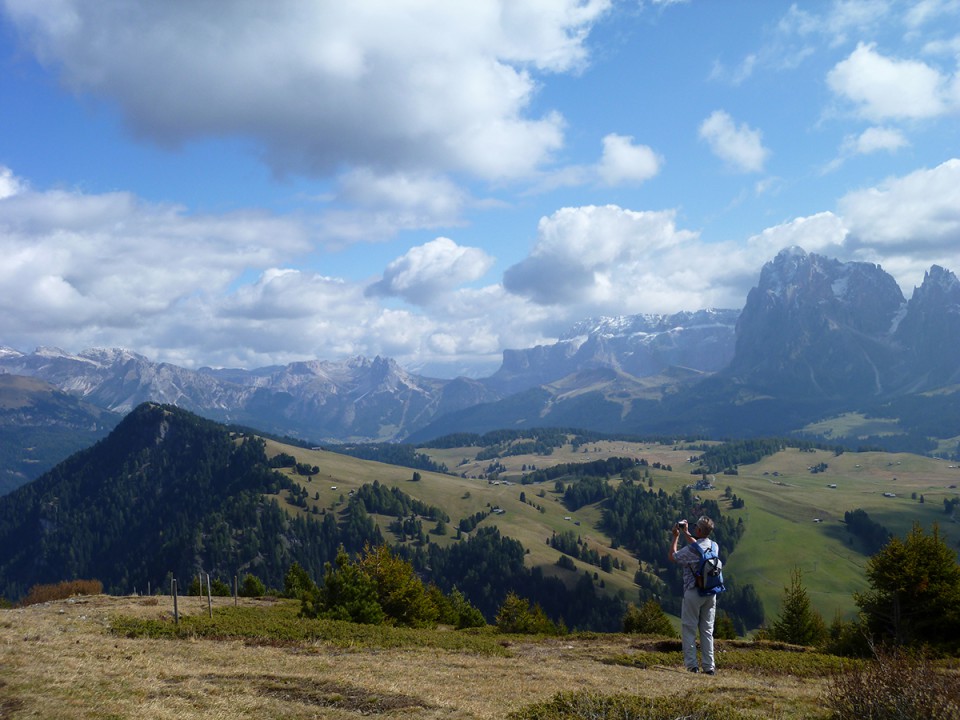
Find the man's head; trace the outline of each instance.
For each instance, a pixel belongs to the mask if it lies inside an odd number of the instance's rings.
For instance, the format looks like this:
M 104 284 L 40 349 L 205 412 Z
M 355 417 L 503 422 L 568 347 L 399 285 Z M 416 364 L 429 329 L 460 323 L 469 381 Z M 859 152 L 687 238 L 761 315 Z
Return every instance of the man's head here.
M 708 537 L 714 529 L 715 525 L 711 518 L 702 515 L 698 520 L 695 526 L 695 532 L 696 536 L 701 538 Z

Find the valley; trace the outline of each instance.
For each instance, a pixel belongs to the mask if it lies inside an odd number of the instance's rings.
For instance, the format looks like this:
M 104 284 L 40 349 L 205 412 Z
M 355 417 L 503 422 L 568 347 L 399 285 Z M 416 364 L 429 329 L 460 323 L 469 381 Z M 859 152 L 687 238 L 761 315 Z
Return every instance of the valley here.
M 828 623 L 839 613 L 849 620 L 855 611 L 853 593 L 867 588 L 863 570 L 867 559 L 860 541 L 846 530 L 843 513 L 860 508 L 891 532 L 903 537 L 917 521 L 928 533 L 935 522 L 946 542 L 960 554 L 960 524 L 944 511 L 944 501 L 960 497 L 960 470 L 955 463 L 910 454 L 874 452 L 840 454 L 824 450 L 805 452 L 790 447 L 751 465 L 740 466 L 738 475 L 715 475 L 714 488 L 697 494 L 719 502 L 723 513 L 744 521 L 746 531 L 728 561 L 728 574 L 739 583 L 752 584 L 763 601 L 768 620 L 776 616 L 793 567 L 800 568 L 812 603 Z M 443 508 L 452 518 L 447 536 L 430 536 L 431 543 L 454 543 L 457 520 L 497 506 L 506 512 L 488 515 L 478 526 L 496 526 L 503 534 L 518 539 L 528 551 L 526 563 L 573 585 L 584 570 L 592 573 L 600 569 L 576 559 L 576 572 L 555 566 L 560 553 L 545 542 L 553 534 L 573 529 L 587 545 L 621 560 L 625 568 L 599 573 L 608 592 L 623 592 L 627 600 L 636 601 L 635 573 L 640 566 L 626 549 L 611 549 L 611 540 L 601 527 L 602 502 L 568 511 L 552 482 L 522 486 L 523 466 L 540 468 L 619 456 L 647 460 L 654 487 L 673 494 L 697 479 L 690 458 L 699 454 L 699 443 L 670 445 L 619 441 L 592 442 L 575 450 L 569 443 L 550 455 L 518 455 L 457 465 L 483 448 L 419 449 L 468 477 L 422 472 L 420 481 L 413 483 L 411 469 L 360 460 L 322 450 L 306 450 L 270 441 L 268 452 L 286 452 L 321 470 L 310 482 L 289 474 L 308 491 L 310 507 L 335 509 L 343 496 L 373 480 L 396 487 L 427 504 Z M 481 477 L 493 461 L 505 467 L 494 481 Z M 727 487 L 746 504 L 735 510 L 724 496 Z M 676 518 L 663 518 L 664 537 Z M 808 468 L 824 463 L 827 468 L 814 474 Z M 391 542 L 384 520 L 380 529 Z M 304 512 L 288 505 L 290 512 Z

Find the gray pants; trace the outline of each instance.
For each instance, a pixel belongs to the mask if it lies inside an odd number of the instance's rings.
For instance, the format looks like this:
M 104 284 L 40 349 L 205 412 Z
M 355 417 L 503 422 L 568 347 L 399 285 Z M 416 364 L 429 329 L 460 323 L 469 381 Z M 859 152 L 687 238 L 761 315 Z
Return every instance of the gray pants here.
M 685 591 L 683 598 L 681 620 L 683 653 L 685 666 L 689 669 L 698 668 L 696 637 L 698 629 L 700 634 L 702 665 L 703 671 L 715 669 L 713 635 L 716 606 L 716 595 L 701 596 L 695 588 Z

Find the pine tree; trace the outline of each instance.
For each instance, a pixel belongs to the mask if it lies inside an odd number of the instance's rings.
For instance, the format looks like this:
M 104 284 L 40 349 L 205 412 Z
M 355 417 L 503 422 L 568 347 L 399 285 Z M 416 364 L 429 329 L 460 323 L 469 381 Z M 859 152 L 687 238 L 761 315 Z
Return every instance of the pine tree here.
M 284 596 L 290 598 L 301 598 L 303 595 L 312 593 L 317 589 L 315 584 L 305 569 L 299 563 L 293 562 L 284 579 Z
M 802 571 L 796 567 L 791 574 L 791 587 L 785 588 L 779 617 L 775 620 L 770 630 L 770 638 L 782 642 L 808 646 L 818 645 L 825 640 L 827 633 L 826 626 L 821 615 L 812 608 L 806 589 L 802 583 Z
M 871 591 L 855 594 L 855 601 L 862 611 L 869 629 L 876 638 L 890 640 L 902 644 L 931 644 L 955 648 L 960 647 L 960 576 L 960 565 L 954 552 L 940 537 L 938 525 L 934 524 L 932 536 L 926 536 L 918 523 L 904 540 L 894 537 L 868 561 L 866 572 Z
M 360 569 L 372 582 L 380 605 L 388 617 L 399 625 L 414 627 L 434 626 L 438 615 L 438 610 L 432 601 L 423 582 L 419 579 L 410 563 L 392 554 L 388 546 L 384 544 L 372 549 L 368 544 L 358 563 Z
M 301 615 L 312 618 L 322 617 L 366 624 L 380 624 L 385 620 L 385 614 L 377 599 L 376 589 L 372 580 L 360 570 L 357 564 L 351 562 L 342 545 L 338 552 L 334 563 L 326 563 L 323 586 L 302 597 Z

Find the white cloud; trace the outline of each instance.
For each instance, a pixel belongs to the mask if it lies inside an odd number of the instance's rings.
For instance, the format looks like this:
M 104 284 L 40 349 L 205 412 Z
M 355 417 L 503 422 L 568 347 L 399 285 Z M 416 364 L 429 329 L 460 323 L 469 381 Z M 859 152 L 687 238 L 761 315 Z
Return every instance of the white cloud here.
M 713 153 L 722 159 L 735 169 L 742 172 L 759 172 L 763 170 L 764 164 L 769 154 L 769 150 L 763 146 L 761 132 L 743 123 L 738 127 L 732 117 L 724 111 L 716 110 L 699 127 L 699 136 L 708 143 Z
M 837 213 L 827 212 L 800 218 L 769 228 L 748 240 L 748 247 L 757 257 L 770 258 L 783 247 L 798 245 L 809 251 L 844 260 L 855 260 L 879 264 L 895 278 L 908 297 L 911 287 L 921 283 L 925 271 L 934 263 L 953 270 L 960 267 L 960 160 L 952 159 L 932 169 L 919 170 L 902 177 L 890 179 L 876 187 L 851 192 L 839 200 Z
M 873 127 L 866 130 L 858 136 L 850 140 L 850 149 L 857 154 L 870 154 L 881 151 L 893 152 L 909 145 L 908 141 L 900 130 L 883 127 Z
M 915 0 L 909 7 L 905 16 L 905 22 L 910 29 L 917 29 L 945 15 L 955 15 L 960 14 L 960 2 L 956 0 Z
M 859 155 L 868 155 L 880 152 L 896 153 L 899 149 L 910 145 L 909 141 L 899 129 L 885 127 L 870 127 L 858 135 L 847 135 L 842 143 L 839 156 L 826 165 L 824 169 L 825 173 L 837 170 L 850 158 Z
M 10 197 L 24 191 L 26 188 L 23 182 L 13 174 L 12 170 L 4 166 L 0 165 L 0 200 Z
M 847 230 L 841 218 L 830 212 L 823 212 L 812 216 L 796 218 L 792 220 L 766 229 L 749 239 L 747 243 L 748 251 L 758 258 L 763 258 L 762 262 L 771 259 L 781 250 L 786 247 L 799 246 L 808 251 L 833 257 L 844 254 L 844 245 L 847 235 Z
M 153 358 L 189 366 L 206 365 L 251 367 L 315 358 L 341 359 L 353 355 L 385 355 L 411 366 L 456 366 L 460 372 L 479 366 L 492 373 L 505 346 L 545 341 L 541 327 L 550 314 L 494 285 L 479 289 L 459 287 L 477 281 L 495 261 L 483 251 L 440 238 L 409 250 L 386 268 L 377 292 L 366 292 L 365 284 L 283 265 L 310 249 L 304 219 L 291 220 L 260 213 L 192 215 L 180 207 L 146 203 L 127 193 L 88 194 L 61 191 L 33 192 L 11 172 L 0 174 L 7 186 L 18 190 L 0 199 L 0 338 L 4 344 L 24 349 L 52 343 L 73 350 L 94 346 L 127 346 Z M 429 305 L 429 312 L 384 308 L 384 294 Z M 419 203 L 419 189 L 404 193 L 392 188 L 372 188 L 371 194 L 400 194 L 397 206 Z
M 508 291 L 550 308 L 567 322 L 592 315 L 664 312 L 715 306 L 735 306 L 743 299 L 733 300 L 746 289 L 741 286 L 744 267 L 752 267 L 756 261 L 738 253 L 731 244 L 703 244 L 695 231 L 677 229 L 673 211 L 640 212 L 609 205 L 564 208 L 539 221 L 537 243 L 528 257 L 504 272 L 504 287 Z
M 587 60 L 585 41 L 592 26 L 610 8 L 610 0 L 492 0 L 465 4 L 434 0 L 372 0 L 362 3 L 306 3 L 295 0 L 226 3 L 168 2 L 153 3 L 5 0 L 7 14 L 41 62 L 58 70 L 65 84 L 78 93 L 89 93 L 116 104 L 134 133 L 164 145 L 176 145 L 198 137 L 240 136 L 254 138 L 275 171 L 327 175 L 346 167 L 370 167 L 379 174 L 464 172 L 484 178 L 516 178 L 531 174 L 563 144 L 562 117 L 551 111 L 531 117 L 530 106 L 537 84 L 534 73 L 577 71 Z
M 827 75 L 827 83 L 834 93 L 854 104 L 861 116 L 874 121 L 889 119 L 920 119 L 937 117 L 950 110 L 956 103 L 948 98 L 948 79 L 934 68 L 919 61 L 892 59 L 876 52 L 874 44 L 860 43 L 850 56 L 836 65 Z
M 480 279 L 493 265 L 494 259 L 480 249 L 460 246 L 448 238 L 441 237 L 423 245 L 412 248 L 404 255 L 391 262 L 386 269 L 382 279 L 368 288 L 367 295 L 396 295 L 417 305 L 429 305 L 440 301 L 438 297 L 464 284 Z
M 598 167 L 599 177 L 608 185 L 617 185 L 627 182 L 643 182 L 659 174 L 662 159 L 647 145 L 634 145 L 632 137 L 615 134 L 609 134 L 603 138 L 603 155 Z
M 911 254 L 924 259 L 941 256 L 945 253 L 960 260 L 960 159 L 951 159 L 932 169 L 918 170 L 903 177 L 890 179 L 879 186 L 850 193 L 840 200 L 839 205 L 842 214 L 858 244 L 871 246 L 878 251 Z
M 891 10 L 891 3 L 887 0 L 835 0 L 828 5 L 821 3 L 818 7 L 827 9 L 820 13 L 814 13 L 793 4 L 778 24 L 778 31 L 785 36 L 795 35 L 800 37 L 817 36 L 824 37 L 831 46 L 838 46 L 846 42 L 851 31 L 861 35 L 886 22 Z
M 126 331 L 153 324 L 199 294 L 220 292 L 249 267 L 261 267 L 284 256 L 307 249 L 305 232 L 297 223 L 260 213 L 235 213 L 224 215 L 190 215 L 181 207 L 143 203 L 127 193 L 89 195 L 60 191 L 38 192 L 23 190 L 0 200 L 0 287 L 0 335 L 9 343 L 42 330 L 87 337 L 89 342 L 115 331 Z
M 462 211 L 468 200 L 466 193 L 448 178 L 443 176 L 396 173 L 381 176 L 368 168 L 357 168 L 344 173 L 338 178 L 336 190 L 329 200 L 330 204 L 317 221 L 318 237 L 332 244 L 347 242 L 384 240 L 392 237 L 402 230 L 427 229 L 462 225 Z
M 717 59 L 714 63 L 709 78 L 712 80 L 727 82 L 734 86 L 738 86 L 742 84 L 752 76 L 758 62 L 758 55 L 751 53 L 746 56 L 735 68 L 728 68 Z

